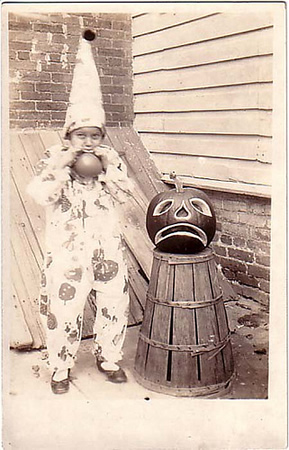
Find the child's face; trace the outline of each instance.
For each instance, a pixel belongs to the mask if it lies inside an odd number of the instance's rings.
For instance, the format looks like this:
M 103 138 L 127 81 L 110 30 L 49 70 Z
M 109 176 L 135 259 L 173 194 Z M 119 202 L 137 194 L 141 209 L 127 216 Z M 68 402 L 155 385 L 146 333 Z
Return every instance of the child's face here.
M 82 127 L 71 132 L 69 138 L 72 147 L 77 150 L 92 151 L 100 144 L 103 138 L 102 133 L 100 128 L 96 127 Z

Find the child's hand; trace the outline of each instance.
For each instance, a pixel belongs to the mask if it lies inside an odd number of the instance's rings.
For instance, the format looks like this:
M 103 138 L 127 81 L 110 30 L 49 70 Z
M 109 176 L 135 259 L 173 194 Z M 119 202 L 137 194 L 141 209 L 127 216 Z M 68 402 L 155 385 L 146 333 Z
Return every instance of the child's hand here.
M 107 155 L 98 155 L 98 157 L 101 161 L 104 173 L 105 172 L 107 171 L 108 163 L 108 159 Z
M 64 152 L 61 152 L 59 156 L 58 164 L 58 168 L 62 169 L 63 168 L 67 167 L 71 167 L 74 163 L 76 159 L 78 151 L 72 148 L 70 148 Z
M 103 148 L 99 147 L 98 148 L 94 150 L 94 153 L 101 161 L 103 169 L 103 172 L 106 172 L 109 163 L 109 159 L 107 153 L 107 151 L 102 149 Z

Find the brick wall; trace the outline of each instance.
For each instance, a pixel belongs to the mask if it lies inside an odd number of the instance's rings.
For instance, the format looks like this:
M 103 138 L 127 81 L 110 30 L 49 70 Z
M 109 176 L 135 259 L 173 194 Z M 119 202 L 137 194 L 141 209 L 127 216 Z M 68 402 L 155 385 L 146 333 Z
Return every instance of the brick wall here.
M 131 44 L 131 19 L 129 14 L 70 14 L 59 13 L 32 15 L 28 17 L 14 14 L 9 14 L 9 62 L 10 84 L 10 128 L 63 128 L 71 84 L 73 69 L 80 36 L 85 29 L 92 29 L 96 34 L 96 38 L 92 43 L 93 52 L 100 76 L 107 126 L 126 126 L 132 124 L 133 120 L 132 67 Z
M 232 284 L 236 293 L 267 306 L 269 305 L 270 275 L 270 252 L 271 204 L 270 199 L 264 199 L 251 196 L 206 191 L 214 205 L 217 218 L 217 231 L 212 245 L 213 249 L 217 256 L 217 261 L 222 267 L 222 271 L 225 276 Z

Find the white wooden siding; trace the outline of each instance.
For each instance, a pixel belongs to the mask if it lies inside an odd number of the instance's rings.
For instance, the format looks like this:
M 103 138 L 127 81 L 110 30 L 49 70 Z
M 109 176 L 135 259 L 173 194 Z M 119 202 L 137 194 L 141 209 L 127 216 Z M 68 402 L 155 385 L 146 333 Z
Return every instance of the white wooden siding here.
M 272 110 L 272 82 L 264 83 L 256 83 L 212 88 L 198 89 L 179 91 L 165 91 L 164 89 L 160 92 L 139 94 L 135 95 L 134 104 L 136 116 L 138 117 L 140 113 L 160 112 L 195 111 L 213 111 L 248 110 L 253 109 L 258 110 Z M 244 97 L 246 100 L 246 109 L 244 106 Z
M 134 73 L 136 74 L 164 68 L 169 69 L 185 67 L 189 65 L 195 66 L 201 64 L 207 64 L 217 62 L 246 58 L 255 56 L 268 55 L 272 54 L 272 46 L 273 28 L 269 27 L 264 29 L 249 31 L 245 33 L 229 36 L 214 40 L 197 43 L 189 44 L 179 47 L 168 48 L 154 53 L 149 53 L 141 55 L 135 57 L 134 64 Z
M 165 14 L 159 16 L 159 28 L 153 31 L 149 31 L 140 35 L 137 32 L 134 23 L 133 31 L 134 43 L 134 55 L 140 55 L 150 53 L 170 48 L 178 47 L 190 44 L 219 39 L 225 37 L 231 36 L 254 30 L 266 29 L 268 27 L 272 27 L 272 15 L 269 13 L 258 13 L 254 14 L 250 13 L 242 13 L 238 14 L 228 13 L 211 13 L 213 14 L 200 16 L 188 21 L 175 23 L 169 27 L 163 28 L 162 23 Z
M 273 47 L 274 27 L 271 13 L 263 12 L 221 13 L 217 11 L 194 14 L 192 9 L 192 14 L 168 13 L 147 13 L 133 18 L 133 36 L 135 119 L 135 127 L 163 175 L 164 179 L 168 179 L 168 174 L 173 170 L 189 184 L 225 190 L 226 181 L 229 190 L 270 196 L 272 152 L 272 119 Z
M 259 136 L 271 137 L 272 133 L 271 126 L 271 111 L 260 111 L 256 110 L 246 111 L 235 110 L 237 111 L 212 111 L 190 112 L 177 112 L 168 114 L 163 112 L 153 112 L 149 114 L 138 115 L 135 122 L 136 126 L 144 131 L 152 131 L 157 129 L 163 132 L 180 133 L 189 133 L 204 134 L 204 133 L 237 135 L 244 134 Z
M 243 160 L 260 161 L 269 163 L 271 160 L 271 139 L 263 139 L 259 137 L 251 136 L 201 135 L 188 135 L 182 134 L 180 147 L 180 138 L 178 134 L 156 133 L 142 133 L 142 140 L 146 147 L 151 149 L 151 154 L 158 153 L 163 154 L 163 159 L 168 154 L 173 154 L 180 157 L 183 155 L 192 156 L 214 157 Z
M 217 180 L 221 179 L 224 181 L 250 183 L 253 178 L 255 184 L 265 185 L 271 181 L 270 169 L 270 165 L 264 165 L 258 162 L 253 167 L 251 161 L 229 160 L 211 157 L 209 158 L 183 155 L 179 158 L 177 158 L 173 155 L 166 155 L 165 160 L 161 154 L 153 154 L 153 159 L 163 172 L 170 172 L 175 171 L 177 174 L 195 177 L 198 179 L 203 178 L 213 180 Z

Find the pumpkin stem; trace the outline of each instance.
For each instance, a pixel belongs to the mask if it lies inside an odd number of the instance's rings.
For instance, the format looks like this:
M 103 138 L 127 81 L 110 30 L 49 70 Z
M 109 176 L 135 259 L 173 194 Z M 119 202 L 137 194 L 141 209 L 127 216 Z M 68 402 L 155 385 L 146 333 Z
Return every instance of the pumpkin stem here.
M 171 172 L 170 174 L 170 178 L 173 180 L 174 180 L 175 187 L 177 192 L 184 192 L 183 182 L 177 176 L 175 172 Z

